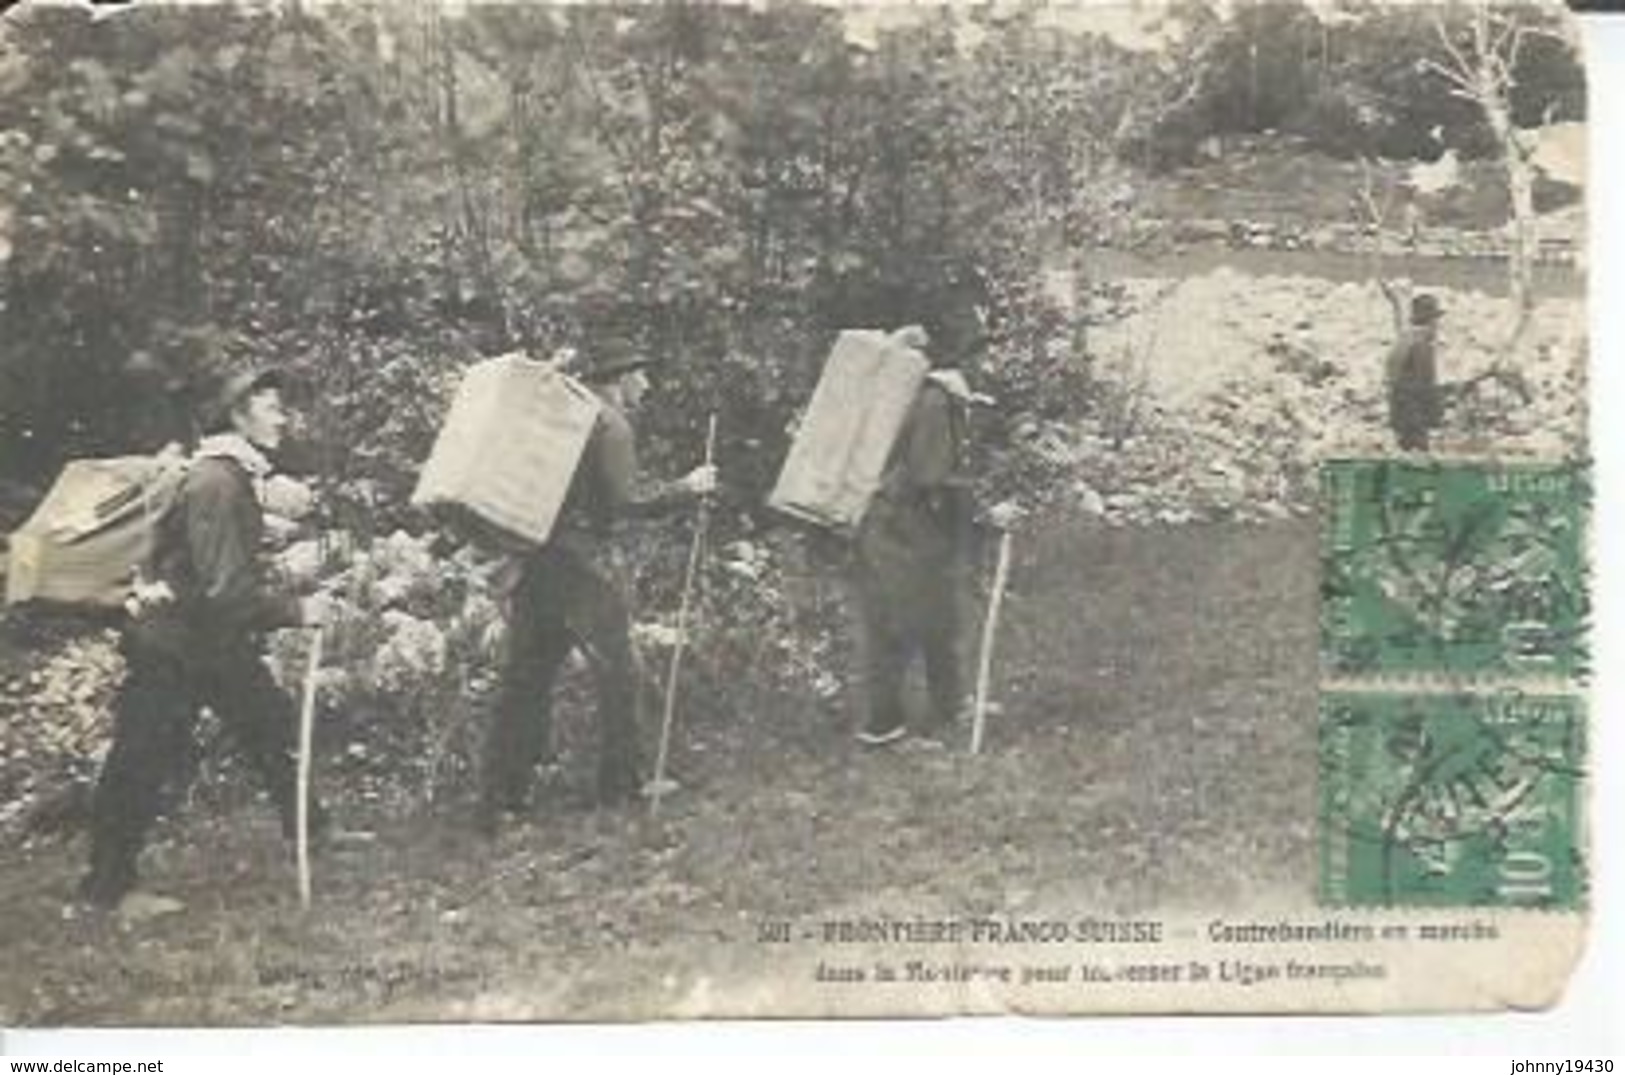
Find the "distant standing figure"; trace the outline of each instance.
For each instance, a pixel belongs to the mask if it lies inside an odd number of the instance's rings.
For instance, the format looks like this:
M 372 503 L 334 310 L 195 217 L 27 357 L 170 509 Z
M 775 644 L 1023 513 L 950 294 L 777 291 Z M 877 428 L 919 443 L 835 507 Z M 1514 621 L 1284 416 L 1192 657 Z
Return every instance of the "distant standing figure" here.
M 1389 352 L 1386 365 L 1386 382 L 1390 423 L 1401 449 L 1409 451 L 1428 451 L 1431 431 L 1441 425 L 1443 414 L 1442 395 L 1438 380 L 1436 350 L 1437 328 L 1443 312 L 1436 297 L 1430 294 L 1417 294 L 1411 302 L 1408 323 Z

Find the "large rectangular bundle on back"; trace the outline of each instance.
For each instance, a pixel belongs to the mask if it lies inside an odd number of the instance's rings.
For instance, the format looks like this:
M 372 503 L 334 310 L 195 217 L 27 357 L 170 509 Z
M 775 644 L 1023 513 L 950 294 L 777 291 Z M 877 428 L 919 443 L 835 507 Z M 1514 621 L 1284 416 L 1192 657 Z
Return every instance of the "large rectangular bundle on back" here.
M 462 510 L 522 543 L 541 544 L 548 539 L 602 405 L 589 389 L 553 368 L 516 353 L 478 362 L 465 374 L 413 494 L 413 505 Z
M 923 354 L 883 332 L 852 329 L 841 333 L 829 357 L 768 503 L 771 507 L 794 517 L 844 532 L 855 531 L 875 493 L 896 440 L 930 365 Z
M 157 524 L 172 503 L 185 477 L 185 463 L 158 455 L 70 461 L 31 517 L 9 539 L 6 604 L 37 601 L 116 608 L 130 595 L 135 576 L 151 555 Z

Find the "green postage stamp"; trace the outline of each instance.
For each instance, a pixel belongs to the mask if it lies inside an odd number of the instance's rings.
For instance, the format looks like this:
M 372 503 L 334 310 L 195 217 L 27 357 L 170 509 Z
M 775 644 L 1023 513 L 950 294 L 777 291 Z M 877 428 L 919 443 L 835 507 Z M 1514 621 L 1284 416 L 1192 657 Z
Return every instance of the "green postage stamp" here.
M 1326 692 L 1321 699 L 1321 897 L 1331 905 L 1484 906 L 1570 909 L 1584 902 L 1585 872 L 1580 853 L 1585 722 L 1583 700 L 1565 695 L 1480 694 L 1394 691 L 1378 693 Z
M 1570 677 L 1583 670 L 1587 601 L 1583 575 L 1583 521 L 1587 484 L 1584 470 L 1569 464 L 1380 461 L 1330 461 L 1321 470 L 1325 511 L 1321 628 L 1324 671 L 1335 676 L 1419 674 Z
M 1584 903 L 1583 831 L 1585 709 L 1574 689 L 1585 673 L 1588 606 L 1584 570 L 1587 481 L 1578 465 L 1498 462 L 1369 460 L 1329 462 L 1321 470 L 1324 511 L 1321 584 L 1320 829 L 1321 896 L 1329 905 L 1573 909 Z

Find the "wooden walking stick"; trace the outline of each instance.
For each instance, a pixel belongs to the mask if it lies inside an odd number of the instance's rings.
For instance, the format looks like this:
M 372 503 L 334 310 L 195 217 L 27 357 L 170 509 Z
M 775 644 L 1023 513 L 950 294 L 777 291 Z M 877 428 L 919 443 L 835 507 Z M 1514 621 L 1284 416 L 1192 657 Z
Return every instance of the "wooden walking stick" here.
M 678 614 L 677 629 L 669 665 L 665 692 L 661 732 L 653 778 L 649 786 L 651 815 L 658 815 L 662 795 L 672 788 L 665 774 L 674 715 L 678 675 L 685 642 L 688 616 L 693 586 L 708 523 L 708 497 L 702 497 L 697 509 L 695 526 L 686 567 Z M 709 417 L 705 451 L 705 465 L 709 467 L 713 462 L 718 416 L 713 412 Z
M 970 752 L 974 754 L 979 753 L 983 739 L 986 719 L 989 683 L 994 645 L 1000 611 L 1009 569 L 1012 535 L 1010 529 L 1006 528 L 1001 530 L 996 568 L 987 612 L 981 633 Z
M 308 910 L 311 902 L 311 881 L 309 857 L 309 795 L 314 713 L 318 674 L 322 656 L 324 632 L 318 625 L 312 632 L 301 704 L 298 743 L 296 817 L 297 864 L 301 907 Z

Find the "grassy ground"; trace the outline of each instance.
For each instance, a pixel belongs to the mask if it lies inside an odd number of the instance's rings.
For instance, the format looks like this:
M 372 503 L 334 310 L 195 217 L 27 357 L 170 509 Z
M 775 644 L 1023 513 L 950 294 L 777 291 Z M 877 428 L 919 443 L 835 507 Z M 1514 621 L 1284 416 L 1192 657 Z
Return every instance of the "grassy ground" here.
M 1067 518 L 1032 528 L 1020 537 L 998 669 L 1004 710 L 991 727 L 983 756 L 968 757 L 962 735 L 944 746 L 916 739 L 888 752 L 864 753 L 852 743 L 844 715 L 793 700 L 747 719 L 688 713 L 677 763 L 686 785 L 660 816 L 589 812 L 577 803 L 582 764 L 544 785 L 533 820 L 486 845 L 470 837 L 461 802 L 411 817 L 351 813 L 345 823 L 377 832 L 374 843 L 326 852 L 317 864 L 317 908 L 300 914 L 291 862 L 264 807 L 211 817 L 198 810 L 166 825 L 143 863 L 153 887 L 186 900 L 188 912 L 129 929 L 107 921 L 63 920 L 61 910 L 84 854 L 76 840 L 0 852 L 0 1024 L 185 1024 L 623 1017 L 664 1013 L 771 1010 L 774 994 L 718 1000 L 716 983 L 774 980 L 774 952 L 754 943 L 760 922 L 778 916 L 804 921 L 860 905 L 901 913 L 1018 914 L 1056 906 L 1074 915 L 1238 906 L 1257 900 L 1312 905 L 1316 543 L 1310 523 L 1113 532 Z

